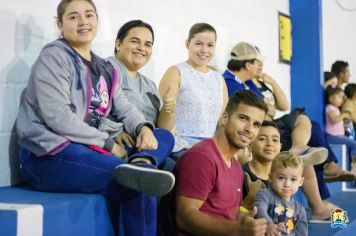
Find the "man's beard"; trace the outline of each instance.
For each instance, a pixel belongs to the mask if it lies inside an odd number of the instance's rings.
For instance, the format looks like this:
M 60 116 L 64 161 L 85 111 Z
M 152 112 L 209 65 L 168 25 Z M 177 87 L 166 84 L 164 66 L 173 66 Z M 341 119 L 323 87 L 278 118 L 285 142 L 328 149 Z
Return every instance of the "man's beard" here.
M 225 134 L 227 138 L 227 140 L 230 146 L 232 146 L 238 149 L 244 149 L 248 144 L 245 145 L 237 142 L 234 137 L 234 134 L 233 133 L 228 131 L 228 129 L 226 129 L 225 132 Z

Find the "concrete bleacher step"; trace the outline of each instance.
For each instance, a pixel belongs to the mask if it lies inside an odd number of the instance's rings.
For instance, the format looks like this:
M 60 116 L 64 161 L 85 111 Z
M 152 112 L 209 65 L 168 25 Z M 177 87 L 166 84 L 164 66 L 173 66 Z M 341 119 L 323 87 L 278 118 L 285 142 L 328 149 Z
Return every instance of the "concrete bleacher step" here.
M 114 235 L 113 229 L 107 209 L 105 200 L 102 195 L 90 194 L 78 194 L 56 193 L 37 192 L 25 187 L 0 187 L 0 236 L 7 236 L 77 236 L 81 235 L 90 236 L 94 236 L 101 235 L 110 236 Z
M 335 234 L 333 235 L 336 236 L 355 236 L 356 234 L 356 220 L 355 220 L 348 224 L 348 226 L 346 228 L 342 229 Z

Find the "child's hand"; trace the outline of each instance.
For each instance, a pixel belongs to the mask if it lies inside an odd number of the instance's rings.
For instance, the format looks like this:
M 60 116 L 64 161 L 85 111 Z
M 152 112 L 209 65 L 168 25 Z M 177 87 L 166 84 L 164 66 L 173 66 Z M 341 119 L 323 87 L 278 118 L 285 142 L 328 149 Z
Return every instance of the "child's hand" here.
M 278 223 L 280 224 L 272 224 L 268 225 L 266 229 L 266 234 L 264 235 L 269 236 L 279 236 L 281 232 L 285 231 L 285 227 L 284 227 L 283 223 Z

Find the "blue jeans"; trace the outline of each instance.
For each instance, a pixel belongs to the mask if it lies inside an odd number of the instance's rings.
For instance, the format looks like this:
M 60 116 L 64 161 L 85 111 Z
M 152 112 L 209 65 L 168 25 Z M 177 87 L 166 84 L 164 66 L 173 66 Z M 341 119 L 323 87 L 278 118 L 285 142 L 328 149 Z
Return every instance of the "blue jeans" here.
M 123 159 L 110 155 L 103 154 L 93 150 L 84 145 L 76 143 L 72 143 L 57 154 L 38 157 L 24 148 L 20 148 L 20 152 L 21 174 L 29 185 L 40 191 L 58 192 L 94 193 L 103 194 L 110 201 L 122 206 L 122 215 L 124 231 L 126 236 L 137 235 L 156 235 L 157 203 L 157 198 L 124 187 L 117 183 L 114 177 L 114 171 L 117 166 L 127 162 Z M 174 144 L 174 138 L 167 130 L 161 129 L 156 129 L 154 133 L 158 141 L 158 146 L 157 150 L 144 151 L 140 152 L 136 151 L 132 156 L 148 156 L 152 158 L 157 165 L 163 163 L 173 148 Z
M 329 153 L 326 162 L 336 162 L 338 161 L 337 158 L 333 152 L 326 138 L 326 134 L 324 130 L 321 128 L 320 124 L 314 121 L 311 121 L 312 127 L 311 133 L 311 137 L 308 143 L 309 146 L 314 147 L 323 147 L 328 149 Z M 322 163 L 321 166 L 322 166 L 326 163 Z
M 328 134 L 326 136 L 329 143 L 334 144 L 345 144 L 350 151 L 351 155 L 352 158 L 356 158 L 356 141 L 346 136 L 340 135 L 341 136 L 336 136 Z

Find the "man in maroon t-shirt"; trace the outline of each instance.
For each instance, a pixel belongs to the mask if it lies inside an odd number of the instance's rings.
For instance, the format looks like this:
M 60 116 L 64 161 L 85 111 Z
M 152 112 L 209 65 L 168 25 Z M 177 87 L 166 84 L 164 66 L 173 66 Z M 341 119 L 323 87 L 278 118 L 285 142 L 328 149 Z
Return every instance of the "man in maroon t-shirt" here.
M 253 219 L 253 214 L 247 214 L 239 213 L 239 206 L 241 201 L 243 176 L 241 168 L 234 156 L 238 150 L 243 149 L 253 141 L 258 133 L 265 116 L 267 109 L 266 104 L 255 94 L 247 90 L 243 90 L 231 96 L 226 108 L 219 121 L 218 129 L 212 138 L 204 140 L 197 144 L 187 151 L 177 163 L 175 168 L 176 184 L 174 191 L 175 209 L 175 223 L 180 235 L 264 235 L 266 227 L 266 219 Z

